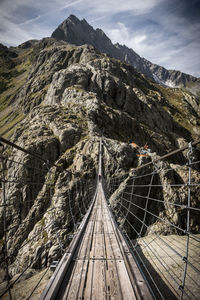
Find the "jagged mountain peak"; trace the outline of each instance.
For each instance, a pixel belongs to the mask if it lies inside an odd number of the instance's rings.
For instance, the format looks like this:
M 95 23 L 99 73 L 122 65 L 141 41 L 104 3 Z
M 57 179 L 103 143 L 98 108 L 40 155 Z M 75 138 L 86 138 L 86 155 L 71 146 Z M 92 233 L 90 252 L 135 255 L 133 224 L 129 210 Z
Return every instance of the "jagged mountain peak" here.
M 152 63 L 144 58 L 140 57 L 133 49 L 129 48 L 125 45 L 120 45 L 119 43 L 113 44 L 107 35 L 101 29 L 97 28 L 96 31 L 85 19 L 79 20 L 75 15 L 70 15 L 63 23 L 59 25 L 57 29 L 52 33 L 52 37 L 59 40 L 63 40 L 69 43 L 77 45 L 89 44 L 95 47 L 101 52 L 105 53 L 115 58 L 125 62 L 129 64 L 133 65 L 136 70 L 146 75 L 154 81 L 165 86 L 174 87 L 184 87 L 188 89 L 195 94 L 199 94 L 200 88 L 200 79 L 198 79 L 193 76 L 183 73 L 179 71 L 172 70 L 168 70 L 161 66 Z
M 81 22 L 75 15 L 71 14 L 70 15 L 66 20 L 67 22 L 67 20 L 70 21 L 77 23 Z
M 67 42 L 78 46 L 81 45 L 85 44 L 89 44 L 97 48 L 99 51 L 108 53 L 108 48 L 112 48 L 115 46 L 113 46 L 111 41 L 105 34 L 101 29 L 97 28 L 96 30 L 90 25 L 88 23 L 85 19 L 81 20 L 79 20 L 76 16 L 72 15 L 70 15 L 64 22 L 59 25 L 57 29 L 53 32 L 51 37 L 52 37 L 58 40 L 63 40 Z M 104 51 L 106 47 L 107 51 Z

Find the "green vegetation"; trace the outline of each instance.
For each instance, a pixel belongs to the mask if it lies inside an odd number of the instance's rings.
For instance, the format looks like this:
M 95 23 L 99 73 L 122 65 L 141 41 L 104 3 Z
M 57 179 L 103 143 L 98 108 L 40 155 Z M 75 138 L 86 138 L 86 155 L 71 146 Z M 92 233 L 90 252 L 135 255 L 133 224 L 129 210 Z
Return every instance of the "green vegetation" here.
M 48 239 L 48 234 L 46 230 L 44 230 L 43 233 L 43 242 L 46 243 L 48 242 L 49 238 Z
M 0 119 L 0 135 L 2 135 L 7 138 L 10 138 L 14 132 L 18 123 L 19 123 L 23 120 L 24 116 L 24 114 L 19 110 L 12 112 L 12 107 L 9 108 L 3 111 L 4 114 L 3 115 Z
M 189 111 L 188 107 L 184 99 L 184 96 L 182 90 L 177 88 L 167 88 L 160 86 L 158 86 L 158 90 L 160 91 L 162 95 L 165 99 L 166 100 L 163 106 L 164 109 L 171 114 L 174 120 L 191 133 L 193 134 L 193 124 L 192 124 L 190 119 L 191 115 Z
M 18 48 L 15 49 L 15 55 L 11 54 L 13 53 L 5 47 L 0 49 L 0 134 L 7 138 L 10 138 L 14 132 L 18 123 L 22 121 L 25 116 L 22 110 L 22 105 L 17 98 L 20 90 L 26 80 L 31 67 L 30 55 L 32 51 L 32 49 L 21 50 Z
M 4 239 L 0 239 L 0 247 L 4 245 Z
M 25 103 L 25 110 L 30 110 L 36 106 L 40 105 L 42 101 L 43 101 L 49 86 L 50 85 L 44 85 L 46 86 L 42 89 L 34 93 L 31 93 L 28 99 L 28 103 Z
M 45 218 L 44 217 L 40 220 L 39 224 L 44 227 L 45 225 Z

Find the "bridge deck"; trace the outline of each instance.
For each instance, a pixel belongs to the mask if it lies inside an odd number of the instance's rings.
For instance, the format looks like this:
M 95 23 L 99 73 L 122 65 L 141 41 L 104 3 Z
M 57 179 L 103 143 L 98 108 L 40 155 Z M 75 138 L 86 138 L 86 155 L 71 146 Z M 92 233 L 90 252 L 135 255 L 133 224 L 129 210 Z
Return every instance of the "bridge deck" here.
M 128 300 L 141 299 L 145 299 L 152 300 L 152 297 L 142 276 L 119 230 L 115 224 L 107 204 L 101 180 L 102 176 L 102 141 L 100 140 L 98 183 L 94 203 L 90 208 L 84 218 L 74 239 L 60 262 L 40 299 L 42 300 L 77 299 L 100 299 L 119 300 L 124 299 Z
M 135 292 L 134 292 L 126 266 L 123 253 L 116 235 L 116 229 L 111 219 L 111 215 L 107 206 L 101 183 L 99 185 L 97 197 L 82 240 L 74 256 L 71 269 L 65 277 L 58 295 L 58 299 L 117 299 L 136 299 Z

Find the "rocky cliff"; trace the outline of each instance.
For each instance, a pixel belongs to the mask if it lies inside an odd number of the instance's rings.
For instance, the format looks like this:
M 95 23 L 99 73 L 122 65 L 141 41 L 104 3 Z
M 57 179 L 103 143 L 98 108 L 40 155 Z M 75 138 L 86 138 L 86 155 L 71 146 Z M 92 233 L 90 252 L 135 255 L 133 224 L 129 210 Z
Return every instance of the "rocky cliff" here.
M 69 18 L 59 25 L 57 29 L 52 33 L 52 37 L 61 40 L 77 45 L 82 45 L 87 44 L 92 45 L 100 51 L 129 64 L 133 65 L 136 70 L 146 75 L 153 80 L 162 85 L 172 87 L 185 87 L 193 93 L 199 96 L 200 88 L 200 79 L 195 77 L 188 74 L 183 73 L 179 71 L 172 70 L 168 70 L 161 66 L 152 63 L 144 58 L 140 57 L 133 49 L 129 48 L 124 45 L 116 44 L 112 44 L 111 40 L 109 39 L 101 29 L 94 30 L 92 26 L 89 25 L 85 19 L 79 20 L 75 15 L 70 15 Z
M 12 141 L 25 148 L 39 154 L 50 162 L 50 170 L 53 175 L 51 201 L 46 202 L 44 197 L 48 192 L 48 170 L 44 170 L 40 175 L 29 172 L 27 176 L 32 181 L 36 178 L 42 182 L 40 189 L 33 189 L 31 197 L 28 185 L 22 192 L 20 184 L 8 185 L 7 193 L 9 201 L 14 201 L 21 204 L 12 210 L 8 207 L 9 223 L 10 228 L 8 232 L 9 253 L 12 257 L 10 273 L 13 276 L 28 266 L 38 269 L 45 267 L 52 258 L 60 257 L 59 246 L 56 236 L 56 232 L 62 239 L 64 247 L 68 244 L 68 237 L 71 229 L 67 226 L 69 217 L 68 193 L 74 189 L 76 185 L 85 185 L 86 179 L 90 181 L 94 180 L 98 161 L 98 147 L 99 137 L 103 136 L 108 149 L 105 153 L 105 166 L 104 171 L 107 177 L 113 177 L 125 174 L 140 163 L 134 149 L 129 143 L 133 141 L 142 146 L 146 143 L 156 155 L 161 155 L 180 146 L 193 139 L 199 138 L 200 128 L 199 116 L 200 112 L 200 106 L 199 99 L 185 90 L 165 88 L 157 84 L 135 70 L 134 67 L 100 52 L 91 45 L 76 46 L 53 38 L 46 38 L 39 41 L 30 41 L 18 47 L 9 49 L 1 46 L 1 60 L 2 64 L 1 75 L 3 84 L 1 88 L 1 134 L 7 137 L 12 137 Z M 9 175 L 22 181 L 25 172 L 23 167 L 16 169 L 15 165 L 9 164 Z M 22 156 L 17 149 L 9 154 L 10 158 L 21 157 L 26 163 L 30 162 L 39 168 L 39 162 L 34 161 L 28 156 Z M 54 224 L 48 211 L 51 207 L 52 203 L 59 206 L 60 210 Z M 178 218 L 173 218 L 167 205 L 163 210 L 167 218 L 172 218 L 174 223 L 178 222 Z M 44 226 L 48 226 L 45 235 L 41 234 L 35 240 L 34 237 Z M 153 221 L 151 220 L 153 230 L 168 232 L 160 226 L 153 228 Z M 177 157 L 178 163 L 182 163 L 185 159 L 183 155 Z M 1 207 L 0 216 L 0 222 L 3 223 L 3 210 Z M 38 256 L 37 265 L 31 262 Z M 81 202 L 81 194 L 74 201 Z M 169 191 L 169 197 L 174 196 Z M 28 239 L 28 244 L 22 247 Z M 177 215 L 178 211 L 172 213 Z

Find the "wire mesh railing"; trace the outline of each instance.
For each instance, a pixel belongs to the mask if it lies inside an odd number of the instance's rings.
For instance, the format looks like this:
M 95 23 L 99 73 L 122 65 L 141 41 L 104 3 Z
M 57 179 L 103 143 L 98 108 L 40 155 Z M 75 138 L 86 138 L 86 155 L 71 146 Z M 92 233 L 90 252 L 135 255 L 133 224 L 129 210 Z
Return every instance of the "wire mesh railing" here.
M 44 158 L 45 154 L 41 155 L 32 152 L 8 141 L 0 137 L 0 180 L 1 184 L 0 188 L 1 192 L 0 205 L 0 270 L 3 275 L 2 278 L 3 284 L 0 283 L 0 298 L 6 297 L 9 299 L 16 298 L 15 291 L 16 285 L 23 279 L 23 275 L 27 273 L 30 268 L 38 270 L 44 269 L 41 275 L 36 281 L 31 291 L 26 292 L 24 299 L 31 299 L 48 271 L 52 262 L 56 259 L 60 259 L 74 234 L 75 235 L 79 225 L 92 201 L 95 190 L 95 181 L 88 173 L 71 181 L 69 176 L 65 176 L 65 170 L 62 171 L 63 179 L 60 178 L 59 168 L 54 162 L 50 162 Z M 62 187 L 58 186 L 62 181 Z M 59 192 L 55 192 L 55 186 Z M 55 250 L 53 253 L 51 249 Z
M 166 155 L 162 159 L 152 154 L 152 161 L 145 164 L 134 170 L 128 175 L 116 178 L 107 178 L 105 184 L 110 206 L 115 219 L 124 235 L 135 259 L 141 271 L 149 285 L 155 299 L 199 299 L 200 291 L 200 182 L 200 162 L 194 147 L 200 142 L 196 142 Z M 172 155 L 176 155 L 180 150 L 184 153 L 185 161 L 175 164 L 170 163 L 164 160 Z

